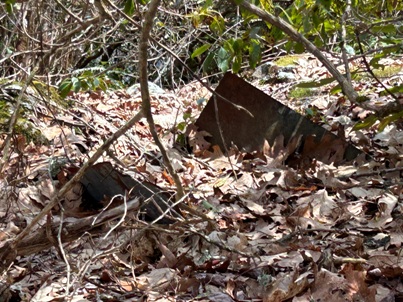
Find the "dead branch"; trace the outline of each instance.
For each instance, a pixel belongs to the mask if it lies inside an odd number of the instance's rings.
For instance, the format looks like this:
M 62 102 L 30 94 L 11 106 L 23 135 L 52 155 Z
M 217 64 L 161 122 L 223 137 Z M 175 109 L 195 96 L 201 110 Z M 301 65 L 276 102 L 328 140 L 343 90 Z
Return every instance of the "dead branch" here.
M 148 86 L 147 67 L 147 56 L 148 42 L 153 24 L 155 14 L 156 14 L 160 0 L 154 0 L 150 2 L 149 8 L 145 16 L 145 19 L 140 40 L 139 55 L 139 67 L 140 75 L 139 79 L 141 90 L 143 110 L 148 122 L 151 134 L 161 153 L 165 164 L 175 183 L 177 191 L 176 198 L 178 200 L 182 199 L 185 195 L 180 179 L 173 167 L 165 149 L 161 142 L 155 129 L 155 126 L 151 109 L 150 98 Z
M 102 213 L 82 218 L 74 218 L 72 217 L 64 219 L 60 238 L 62 243 L 70 242 L 77 239 L 85 233 L 87 232 L 94 235 L 95 234 L 106 232 L 99 227 L 101 226 L 109 221 L 121 218 L 126 211 L 134 211 L 138 209 L 141 203 L 139 199 L 134 199 L 127 202 L 126 206 L 127 206 L 126 210 L 124 204 L 106 211 Z M 24 256 L 40 252 L 53 246 L 54 244 L 53 240 L 49 239 L 46 233 L 46 229 L 49 228 L 51 232 L 52 236 L 56 237 L 59 232 L 61 222 L 58 216 L 54 220 L 49 227 L 45 225 L 20 241 L 16 246 L 16 255 Z
M 104 143 L 94 154 L 80 169 L 73 177 L 73 178 L 62 187 L 58 193 L 54 195 L 46 206 L 15 239 L 5 244 L 0 250 L 0 271 L 2 271 L 14 260 L 17 255 L 16 250 L 23 240 L 31 231 L 36 224 L 44 218 L 59 201 L 82 177 L 87 169 L 97 161 L 101 156 L 118 138 L 124 134 L 136 123 L 143 117 L 143 111 L 140 111 L 131 119 L 111 136 Z

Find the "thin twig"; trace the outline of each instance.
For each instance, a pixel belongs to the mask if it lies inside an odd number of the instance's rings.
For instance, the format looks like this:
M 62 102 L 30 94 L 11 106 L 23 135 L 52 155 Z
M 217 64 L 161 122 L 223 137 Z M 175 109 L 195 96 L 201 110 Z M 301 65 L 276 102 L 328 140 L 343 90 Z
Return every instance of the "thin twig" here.
M 165 149 L 159 138 L 155 129 L 155 125 L 151 109 L 150 96 L 148 87 L 147 64 L 147 57 L 148 43 L 155 16 L 157 12 L 160 0 L 152 0 L 149 5 L 149 8 L 146 14 L 140 40 L 139 53 L 139 72 L 140 70 L 139 77 L 142 99 L 142 104 L 143 110 L 148 122 L 151 134 L 163 157 L 164 163 L 173 179 L 175 183 L 177 191 L 176 197 L 179 201 L 185 194 L 180 179 L 172 165 Z
M 22 99 L 24 95 L 26 90 L 32 81 L 34 77 L 38 70 L 36 66 L 29 75 L 17 98 L 15 108 L 13 113 L 10 119 L 9 129 L 3 145 L 4 146 L 3 151 L 3 157 L 1 162 L 0 163 L 0 172 L 2 171 L 9 159 L 9 155 L 10 143 L 11 139 L 14 134 L 15 130 L 15 128 L 18 118 L 22 101 Z
M 64 210 L 60 210 L 60 225 L 58 231 L 57 239 L 58 243 L 58 248 L 66 265 L 66 287 L 65 291 L 66 295 L 68 295 L 70 290 L 71 272 L 71 267 L 63 247 L 62 236 L 63 226 L 64 214 Z
M 193 71 L 189 66 L 169 48 L 151 36 L 149 39 L 154 43 L 163 49 L 182 65 L 197 81 L 201 83 L 203 87 L 205 87 L 208 91 L 217 96 L 224 101 L 232 105 L 238 110 L 243 111 L 250 116 L 253 117 L 253 114 L 248 110 L 242 106 L 236 104 L 219 94 L 215 91 L 208 85 L 197 75 Z M 142 26 L 122 11 L 114 4 L 109 0 L 105 0 L 108 4 L 117 9 L 118 13 L 131 23 L 137 27 L 138 29 L 142 29 Z
M 80 169 L 72 178 L 72 179 L 63 186 L 58 193 L 53 196 L 49 202 L 22 231 L 14 240 L 6 243 L 0 250 L 0 271 L 2 271 L 14 260 L 17 255 L 16 249 L 18 245 L 30 232 L 37 223 L 46 215 L 47 215 L 50 211 L 59 201 L 81 178 L 89 167 L 93 165 L 112 144 L 114 142 L 121 136 L 126 133 L 129 129 L 143 117 L 143 112 L 142 110 L 138 113 L 123 126 L 109 137 L 104 143 L 93 155 Z
M 367 70 L 370 74 L 385 90 L 389 95 L 397 101 L 399 101 L 399 98 L 384 85 L 373 72 L 371 68 L 371 67 L 366 59 L 366 56 L 362 54 L 364 53 L 363 50 L 360 38 L 358 32 L 355 32 L 360 52 L 362 55 L 363 62 Z
M 351 82 L 351 73 L 350 71 L 348 59 L 346 45 L 347 47 L 346 34 L 346 22 L 350 14 L 351 10 L 351 0 L 347 0 L 346 3 L 346 7 L 341 19 L 341 44 L 342 58 L 344 63 L 346 76 L 348 81 Z
M 375 111 L 378 116 L 386 116 L 392 113 L 401 112 L 403 105 L 398 102 L 390 102 L 382 106 L 368 102 L 361 102 L 361 99 L 350 82 L 340 73 L 332 62 L 330 62 L 316 46 L 293 28 L 290 24 L 286 22 L 282 19 L 263 10 L 245 0 L 242 0 L 240 4 L 242 7 L 263 19 L 265 21 L 275 26 L 286 33 L 291 39 L 300 43 L 304 46 L 306 50 L 313 54 L 327 69 L 340 85 L 343 92 L 351 102 L 367 110 Z

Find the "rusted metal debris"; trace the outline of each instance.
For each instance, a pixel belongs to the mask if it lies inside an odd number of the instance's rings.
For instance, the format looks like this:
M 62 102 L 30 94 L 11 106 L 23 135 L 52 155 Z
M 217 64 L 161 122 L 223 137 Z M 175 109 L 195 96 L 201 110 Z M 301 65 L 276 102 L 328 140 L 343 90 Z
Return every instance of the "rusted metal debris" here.
M 118 196 L 127 196 L 129 200 L 138 198 L 141 202 L 140 210 L 144 215 L 144 220 L 151 221 L 161 216 L 163 216 L 158 222 L 162 224 L 171 224 L 175 220 L 168 217 L 172 215 L 178 217 L 176 210 L 170 211 L 166 216 L 162 213 L 167 210 L 171 203 L 172 196 L 155 185 L 144 181 L 139 181 L 128 175 L 122 173 L 115 168 L 108 162 L 103 162 L 94 165 L 87 169 L 80 181 L 82 187 L 81 206 L 76 211 L 85 213 L 89 210 L 99 210 L 107 206 L 113 197 L 114 205 L 122 204 L 124 199 Z
M 272 147 L 279 136 L 284 136 L 284 147 L 300 138 L 299 145 L 296 150 L 298 161 L 292 164 L 298 164 L 316 159 L 325 163 L 338 165 L 346 161 L 350 161 L 363 153 L 343 138 L 339 137 L 294 111 L 235 75 L 231 73 L 226 73 L 216 90 L 217 96 L 218 121 L 217 122 L 214 101 L 215 95 L 212 96 L 195 124 L 198 128 L 213 135 L 205 139 L 213 145 L 218 145 L 224 151 L 224 145 L 219 132 L 219 123 L 227 149 L 232 145 L 236 145 L 239 149 L 249 152 L 262 150 L 266 140 Z M 240 110 L 228 102 L 224 101 L 223 98 L 248 110 L 253 116 L 248 115 L 244 110 Z

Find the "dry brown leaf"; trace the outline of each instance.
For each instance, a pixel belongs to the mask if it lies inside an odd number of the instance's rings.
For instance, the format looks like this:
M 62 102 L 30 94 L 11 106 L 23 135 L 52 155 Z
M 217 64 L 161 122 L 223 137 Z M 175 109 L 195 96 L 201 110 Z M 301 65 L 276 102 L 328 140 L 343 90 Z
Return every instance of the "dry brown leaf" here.
M 299 277 L 298 273 L 295 269 L 292 273 L 283 274 L 278 276 L 275 282 L 268 287 L 265 291 L 262 298 L 263 302 L 280 302 L 285 301 L 297 295 L 303 291 L 308 285 L 308 277 L 301 278 L 297 278 Z

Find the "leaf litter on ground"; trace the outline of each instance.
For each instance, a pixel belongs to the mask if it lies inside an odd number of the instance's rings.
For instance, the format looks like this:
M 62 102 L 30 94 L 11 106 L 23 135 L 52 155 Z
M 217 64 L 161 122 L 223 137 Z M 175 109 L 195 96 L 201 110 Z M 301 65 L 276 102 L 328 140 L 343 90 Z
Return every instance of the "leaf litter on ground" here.
M 330 95 L 328 86 L 304 103 L 285 97 L 291 85 L 279 84 L 261 87 L 280 101 L 299 111 L 314 107 L 326 129 L 337 129 L 334 125 L 343 124 L 344 130 L 354 143 L 373 155 L 371 160 L 358 159 L 352 164 L 336 167 L 315 161 L 306 169 L 288 167 L 285 162 L 292 150 L 283 150 L 280 137 L 276 146 L 266 145 L 262 152 L 248 153 L 232 148 L 228 157 L 214 146 L 211 150 L 204 139 L 206 135 L 191 127 L 201 110 L 198 100 L 209 96 L 197 82 L 186 85 L 177 93 L 169 92 L 152 96 L 153 113 L 158 132 L 178 173 L 189 194 L 185 203 L 204 214 L 204 219 L 184 212 L 185 219 L 169 226 L 148 225 L 134 213 L 128 213 L 124 223 L 104 238 L 117 221 L 111 221 L 95 234 L 85 233 L 75 240 L 35 254 L 20 256 L 7 271 L 6 283 L 14 296 L 33 301 L 57 301 L 67 296 L 77 301 L 135 301 L 145 296 L 148 301 L 317 301 L 382 301 L 402 297 L 403 287 L 400 282 L 403 271 L 402 253 L 403 219 L 401 170 L 402 164 L 402 130 L 398 124 L 388 125 L 380 134 L 373 128 L 351 132 L 354 118 L 365 119 L 341 95 Z M 31 221 L 63 183 L 60 172 L 67 159 L 78 167 L 113 133 L 141 108 L 140 92 L 130 95 L 123 91 L 109 92 L 75 94 L 72 98 L 75 102 L 72 108 L 57 111 L 58 125 L 49 113 L 34 117 L 38 128 L 46 139 L 44 143 L 25 142 L 21 136 L 2 177 L 1 234 L 2 241 L 11 240 Z M 124 172 L 168 190 L 175 190 L 172 180 L 163 167 L 158 148 L 153 141 L 145 120 L 141 121 L 117 141 L 101 161 L 111 161 Z M 301 57 L 294 72 L 297 80 L 322 78 L 328 76 L 326 70 L 309 57 Z M 184 145 L 177 142 L 187 134 L 176 126 L 181 123 L 188 125 L 189 143 L 194 152 L 190 155 Z M 60 217 L 60 210 L 55 210 L 51 215 Z M 45 226 L 47 221 L 41 221 L 39 226 Z

